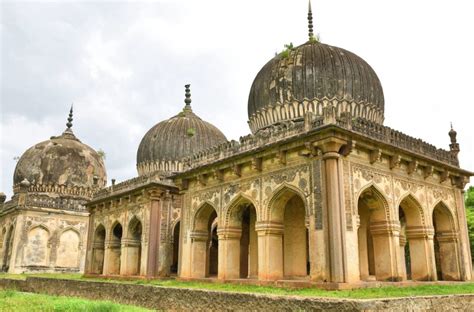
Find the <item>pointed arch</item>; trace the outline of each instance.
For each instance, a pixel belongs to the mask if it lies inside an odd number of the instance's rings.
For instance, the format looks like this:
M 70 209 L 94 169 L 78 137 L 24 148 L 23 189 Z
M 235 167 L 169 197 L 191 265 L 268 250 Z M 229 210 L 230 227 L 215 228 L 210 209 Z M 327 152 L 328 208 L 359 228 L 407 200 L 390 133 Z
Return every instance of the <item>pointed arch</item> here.
M 362 199 L 366 199 L 371 196 L 375 201 L 371 201 L 367 202 L 368 206 L 371 211 L 371 217 L 373 221 L 387 221 L 391 219 L 391 215 L 390 208 L 386 195 L 384 193 L 375 183 L 372 182 L 367 185 L 361 188 L 356 197 L 358 203 Z M 366 198 L 364 195 L 368 195 Z
M 30 227 L 27 233 L 28 240 L 25 246 L 27 251 L 24 254 L 24 263 L 28 266 L 46 266 L 49 261 L 49 244 L 50 232 L 47 226 L 43 224 L 41 224 Z
M 240 206 L 245 204 L 253 206 L 257 215 L 257 220 L 258 218 L 258 212 L 256 208 L 257 207 L 255 204 L 253 199 L 249 196 L 248 196 L 241 192 L 239 192 L 230 202 L 226 207 L 224 210 L 224 214 L 225 216 L 222 227 L 235 226 L 240 226 L 234 222 L 236 218 L 235 218 Z
M 294 196 L 298 196 L 302 202 L 304 207 L 305 216 L 309 216 L 311 213 L 308 208 L 306 197 L 302 191 L 296 187 L 285 182 L 280 185 L 272 194 L 269 201 L 268 205 L 264 214 L 266 220 L 273 220 L 277 221 L 282 219 L 283 221 L 284 205 L 288 200 Z
M 418 200 L 414 195 L 414 194 L 410 192 L 401 197 L 397 205 L 398 209 L 402 209 L 406 219 L 406 225 L 410 227 L 413 226 L 426 226 L 425 219 L 425 213 L 422 206 Z
M 59 244 L 57 250 L 56 266 L 60 267 L 75 268 L 79 269 L 80 255 L 81 237 L 79 231 L 73 227 L 69 226 L 61 231 L 59 235 Z
M 92 274 L 103 274 L 105 244 L 106 236 L 106 227 L 101 223 L 95 226 L 94 234 L 92 244 L 92 252 L 91 267 L 90 269 Z
M 217 212 L 217 210 L 211 202 L 207 201 L 204 201 L 199 207 L 194 214 L 193 223 L 193 229 L 196 230 L 206 230 L 208 225 L 207 224 L 203 224 L 199 221 L 207 220 L 214 211 L 215 214 L 217 218 L 219 216 Z

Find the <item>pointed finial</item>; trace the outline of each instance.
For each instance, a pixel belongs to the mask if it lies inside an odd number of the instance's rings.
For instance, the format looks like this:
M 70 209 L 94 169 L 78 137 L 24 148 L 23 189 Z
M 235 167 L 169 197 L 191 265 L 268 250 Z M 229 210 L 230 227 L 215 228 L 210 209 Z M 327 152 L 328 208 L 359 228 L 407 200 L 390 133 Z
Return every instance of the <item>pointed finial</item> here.
M 68 121 L 66 125 L 68 130 L 70 130 L 73 124 L 72 125 L 73 117 L 73 104 L 71 104 L 71 106 L 69 114 L 67 121 Z
M 314 39 L 313 26 L 313 21 L 311 5 L 311 0 L 309 0 L 308 9 L 308 18 L 307 16 L 308 22 L 308 27 L 309 33 L 308 33 L 310 41 Z
M 192 101 L 191 101 L 190 84 L 186 84 L 185 87 L 185 99 L 184 101 L 186 104 L 185 108 L 190 109 L 191 109 L 191 107 L 190 105 Z
M 453 129 L 453 125 L 451 121 L 451 128 L 449 132 L 450 140 L 451 138 L 451 143 L 453 144 L 457 143 L 457 132 Z

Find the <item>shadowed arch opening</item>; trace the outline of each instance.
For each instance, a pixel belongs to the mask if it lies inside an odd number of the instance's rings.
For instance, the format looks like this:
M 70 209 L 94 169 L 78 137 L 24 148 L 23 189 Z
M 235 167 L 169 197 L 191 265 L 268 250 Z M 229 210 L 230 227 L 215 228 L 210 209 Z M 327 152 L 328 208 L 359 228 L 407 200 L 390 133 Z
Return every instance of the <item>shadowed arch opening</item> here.
M 180 225 L 180 221 L 177 221 L 174 226 L 172 234 L 173 236 L 173 246 L 172 251 L 173 249 L 173 255 L 172 264 L 170 270 L 171 273 L 176 274 L 178 271 L 179 251 L 179 245 L 180 239 L 179 241 Z
M 125 275 L 140 275 L 140 271 L 142 255 L 142 224 L 140 220 L 135 216 L 130 220 L 128 227 L 128 233 L 126 251 L 126 256 L 127 266 L 125 270 Z
M 432 218 L 435 232 L 434 241 L 434 249 L 435 255 L 437 276 L 439 280 L 461 280 L 458 245 L 457 244 L 458 238 L 453 215 L 447 206 L 443 203 L 438 203 L 433 210 Z
M 270 223 L 281 227 L 281 235 L 279 239 L 273 239 L 271 249 L 273 249 L 271 256 L 272 260 L 282 264 L 282 277 L 290 279 L 295 278 L 306 278 L 310 275 L 309 253 L 308 230 L 306 226 L 306 209 L 303 197 L 295 190 L 289 187 L 285 186 L 275 193 L 270 202 L 269 209 Z M 281 246 L 277 246 L 279 241 L 281 238 Z
M 121 263 L 122 245 L 122 241 L 123 229 L 120 223 L 116 222 L 113 226 L 111 230 L 109 242 L 109 249 L 108 270 L 108 274 L 113 275 L 120 275 Z
M 218 252 L 217 221 L 217 213 L 213 206 L 206 202 L 204 205 L 200 207 L 196 213 L 194 220 L 194 226 L 191 234 L 192 242 L 192 271 L 193 277 L 203 278 L 217 275 L 218 271 Z
M 4 234 L 3 239 L 3 259 L 2 266 L 1 270 L 4 272 L 8 272 L 10 265 L 13 241 L 13 234 L 14 228 L 12 224 Z
M 406 279 L 413 280 L 435 280 L 434 263 L 433 230 L 426 226 L 423 213 L 423 208 L 413 195 L 409 194 L 399 203 L 399 218 L 401 230 L 400 235 L 400 241 L 407 243 L 399 250 L 404 259 Z
M 225 267 L 226 274 L 226 278 L 257 278 L 258 274 L 258 240 L 255 228 L 257 216 L 256 209 L 251 200 L 240 195 L 231 204 L 227 211 L 227 215 L 225 227 L 230 233 L 234 233 L 234 239 L 227 237 L 226 241 L 227 247 L 223 256 L 226 258 L 226 263 L 230 263 L 233 265 Z
M 103 274 L 104 258 L 106 231 L 105 227 L 101 223 L 95 228 L 92 246 L 92 257 L 91 274 Z
M 360 194 L 358 201 L 358 213 L 359 217 L 358 242 L 360 280 L 366 281 L 377 280 L 393 280 L 393 269 L 391 265 L 391 256 L 390 252 L 391 238 L 387 233 L 391 225 L 389 221 L 387 200 L 376 187 L 370 186 Z

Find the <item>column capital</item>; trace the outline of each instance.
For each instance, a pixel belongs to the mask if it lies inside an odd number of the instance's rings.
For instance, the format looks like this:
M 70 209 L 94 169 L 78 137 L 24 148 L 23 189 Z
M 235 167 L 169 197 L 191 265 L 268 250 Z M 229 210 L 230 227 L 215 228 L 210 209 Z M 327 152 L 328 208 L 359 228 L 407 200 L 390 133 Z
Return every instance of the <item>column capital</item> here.
M 327 138 L 317 142 L 314 144 L 324 153 L 322 154 L 332 153 L 336 153 L 340 156 L 340 151 L 342 147 L 350 143 L 349 141 L 334 137 L 330 137 L 332 138 Z
M 219 240 L 224 239 L 222 240 L 235 239 L 240 239 L 242 234 L 242 230 L 241 228 L 231 227 L 227 227 L 225 228 L 219 228 L 217 229 L 217 233 Z
M 458 233 L 454 231 L 445 231 L 441 232 L 436 232 L 435 237 L 436 235 L 436 240 L 440 243 L 457 242 L 458 240 Z
M 408 240 L 413 239 L 424 239 L 428 238 L 429 239 L 433 239 L 434 233 L 434 228 L 430 226 L 407 226 L 406 229 L 406 236 Z
M 268 221 L 264 221 L 262 222 L 257 222 L 255 228 L 255 230 L 259 236 L 265 235 L 267 234 L 282 235 L 284 231 L 284 226 L 283 224 L 279 222 Z
M 207 241 L 209 238 L 209 233 L 206 231 L 202 231 L 196 230 L 190 232 L 189 236 L 192 241 Z
M 391 235 L 394 236 L 399 235 L 400 231 L 400 222 L 397 220 L 390 220 L 388 221 L 384 221 L 372 222 L 370 225 L 370 231 L 373 236 L 387 236 Z

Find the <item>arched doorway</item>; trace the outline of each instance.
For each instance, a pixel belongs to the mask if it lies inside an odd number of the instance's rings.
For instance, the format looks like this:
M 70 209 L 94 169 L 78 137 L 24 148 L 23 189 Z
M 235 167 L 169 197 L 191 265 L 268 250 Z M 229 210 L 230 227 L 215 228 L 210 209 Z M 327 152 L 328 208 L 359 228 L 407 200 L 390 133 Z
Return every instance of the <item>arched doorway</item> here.
M 122 239 L 123 229 L 121 223 L 114 223 L 116 224 L 112 227 L 110 240 L 109 245 L 109 253 L 108 270 L 108 274 L 113 275 L 119 275 L 121 267 L 121 255 Z
M 434 244 L 434 248 L 437 274 L 438 280 L 461 280 L 460 268 L 457 241 L 458 241 L 457 234 L 455 227 L 454 219 L 450 210 L 442 203 L 440 203 L 434 207 L 432 218 L 435 232 Z
M 101 224 L 95 229 L 94 236 L 92 246 L 92 257 L 91 274 L 103 274 L 104 260 L 105 243 L 106 233 L 105 227 Z
M 302 197 L 295 191 L 288 186 L 275 193 L 270 202 L 269 209 L 269 221 L 267 225 L 263 225 L 267 228 L 265 237 L 259 238 L 259 247 L 261 242 L 267 246 L 266 254 L 259 258 L 266 259 L 267 263 L 259 266 L 259 270 L 266 271 L 266 276 L 261 276 L 265 279 L 297 279 L 306 278 L 310 275 L 309 260 L 309 246 L 307 229 L 305 220 L 306 212 L 304 201 Z
M 128 230 L 128 236 L 126 249 L 127 261 L 127 267 L 125 271 L 125 275 L 140 275 L 141 259 L 142 245 L 141 247 L 142 233 L 142 225 L 137 217 L 133 217 L 129 223 Z
M 255 231 L 256 219 L 257 219 L 255 206 L 248 200 L 242 197 L 238 197 L 230 206 L 227 213 L 227 222 L 224 227 L 220 229 L 219 234 L 221 249 L 220 261 L 223 263 L 221 266 L 222 271 L 218 278 L 225 279 L 250 278 L 257 278 L 258 274 L 258 245 L 257 232 Z
M 396 259 L 391 247 L 396 239 L 392 233 L 398 230 L 397 225 L 390 222 L 388 212 L 388 203 L 382 194 L 373 186 L 371 186 L 360 194 L 358 201 L 359 226 L 358 231 L 358 244 L 359 262 L 360 280 L 364 281 L 379 280 L 383 281 L 387 280 L 391 281 L 399 279 L 396 272 L 397 265 L 394 260 Z
M 194 226 L 190 236 L 191 236 L 192 243 L 191 276 L 197 278 L 203 278 L 217 275 L 218 271 L 218 245 L 217 230 L 218 226 L 217 219 L 217 212 L 210 204 L 206 203 L 202 207 L 198 209 L 194 219 Z
M 172 264 L 170 270 L 171 274 L 177 274 L 178 270 L 179 252 L 179 241 L 180 225 L 180 221 L 177 221 L 173 229 L 173 245 L 172 249 L 173 251 L 172 260 Z
M 406 245 L 400 251 L 405 260 L 405 270 L 407 279 L 418 280 L 435 280 L 436 275 L 434 262 L 433 229 L 426 226 L 423 216 L 423 209 L 416 199 L 412 195 L 408 195 L 400 202 L 399 209 L 399 220 L 402 231 L 400 235 L 406 237 Z
M 9 269 L 12 250 L 13 240 L 13 234 L 14 228 L 12 224 L 9 229 L 6 232 L 3 238 L 4 238 L 3 245 L 3 256 L 2 271 L 7 273 Z

